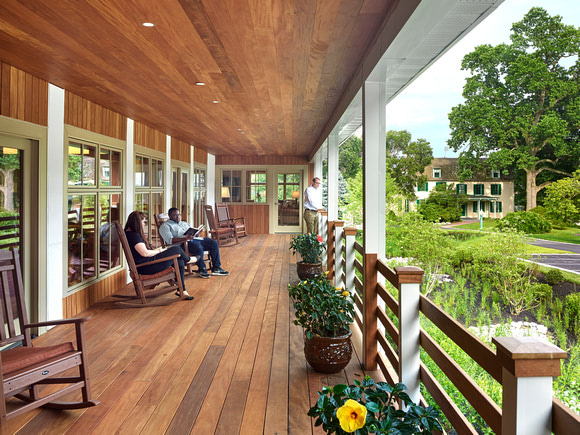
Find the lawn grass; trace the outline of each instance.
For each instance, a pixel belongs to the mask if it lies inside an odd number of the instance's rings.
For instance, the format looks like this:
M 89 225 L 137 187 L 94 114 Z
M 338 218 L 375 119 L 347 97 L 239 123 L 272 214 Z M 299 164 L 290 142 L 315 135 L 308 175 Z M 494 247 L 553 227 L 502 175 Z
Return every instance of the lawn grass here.
M 542 247 L 528 244 L 526 247 L 526 253 L 533 254 L 574 254 L 574 252 L 565 251 Z M 477 247 L 485 243 L 486 243 L 486 236 L 479 237 L 470 239 L 463 241 L 457 241 L 457 247 L 462 248 L 477 249 Z
M 472 222 L 474 223 L 463 224 L 454 226 L 454 228 L 460 229 L 473 230 L 480 230 L 480 223 L 478 222 Z M 496 220 L 494 219 L 484 219 L 483 224 L 483 229 L 485 230 L 494 229 L 496 225 Z
M 564 281 L 567 281 L 575 283 L 576 285 L 580 285 L 580 274 L 564 271 L 565 270 L 560 270 L 562 273 L 564 277 Z M 545 274 L 554 268 L 544 265 L 538 265 L 538 269 L 541 273 Z
M 542 234 L 536 234 L 530 236 L 540 239 L 559 242 L 563 242 L 576 244 L 580 244 L 580 228 L 568 228 L 563 230 L 559 230 L 553 229 L 550 233 Z

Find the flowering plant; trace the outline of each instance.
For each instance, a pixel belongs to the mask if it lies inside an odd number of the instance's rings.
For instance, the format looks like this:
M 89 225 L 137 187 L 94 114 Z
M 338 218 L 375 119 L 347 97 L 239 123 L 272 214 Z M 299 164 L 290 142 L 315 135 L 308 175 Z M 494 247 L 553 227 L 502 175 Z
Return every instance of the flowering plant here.
M 404 392 L 406 388 L 404 384 L 399 383 L 392 386 L 383 382 L 376 383 L 367 375 L 362 382 L 355 379 L 354 385 L 339 384 L 332 387 L 323 387 L 316 405 L 309 410 L 308 415 L 316 418 L 315 425 L 320 426 L 329 434 L 336 433 L 340 435 L 347 433 L 354 433 L 360 435 L 372 433 L 387 434 L 411 434 L 430 433 L 434 430 L 443 431 L 438 419 L 438 411 L 431 407 L 426 408 L 413 404 L 408 395 Z M 394 406 L 398 398 L 405 406 L 406 412 Z
M 290 247 L 293 251 L 293 254 L 300 253 L 301 256 L 304 263 L 313 264 L 320 263 L 321 259 L 321 255 L 325 247 L 322 237 L 318 235 L 309 233 L 293 236 L 290 243 Z
M 309 340 L 314 335 L 325 337 L 339 337 L 349 333 L 349 326 L 353 321 L 354 309 L 349 292 L 339 287 L 334 287 L 326 278 L 326 274 L 316 276 L 315 278 L 303 281 L 293 286 L 288 285 L 289 289 L 289 294 L 292 299 L 296 317 L 294 324 L 302 326 Z

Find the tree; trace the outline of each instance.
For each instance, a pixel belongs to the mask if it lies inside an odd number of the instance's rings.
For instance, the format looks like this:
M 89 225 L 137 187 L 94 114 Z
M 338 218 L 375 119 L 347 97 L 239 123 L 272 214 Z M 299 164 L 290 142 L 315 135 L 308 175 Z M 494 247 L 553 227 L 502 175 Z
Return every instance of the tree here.
M 544 201 L 544 205 L 546 209 L 546 214 L 551 218 L 564 223 L 569 224 L 580 222 L 580 170 L 577 170 L 572 177 L 564 178 L 557 181 L 551 185 L 546 190 L 546 197 Z
M 362 139 L 353 135 L 339 147 L 339 170 L 342 174 L 345 180 L 351 179 L 355 177 L 362 167 Z
M 0 174 L 1 176 L 0 191 L 3 197 L 3 201 L 1 205 L 6 211 L 14 211 L 14 172 L 20 168 L 20 157 L 16 154 L 5 154 L 0 157 Z
M 426 181 L 426 177 L 421 175 L 426 166 L 430 164 L 433 158 L 432 148 L 427 140 L 420 138 L 413 142 L 411 134 L 407 130 L 397 131 L 389 130 L 386 136 L 386 171 L 395 182 L 403 195 L 409 198 L 415 198 L 414 190 L 417 185 Z
M 470 71 L 472 75 L 467 79 L 463 92 L 466 102 L 453 108 L 449 116 L 452 133 L 448 144 L 455 151 L 462 150 L 460 157 L 461 176 L 467 178 L 472 174 L 472 170 L 480 164 L 480 157 L 488 156 L 488 163 L 498 169 L 524 170 L 526 174 L 527 210 L 535 207 L 538 192 L 553 182 L 547 175 L 543 181 L 542 175 L 550 172 L 561 175 L 570 175 L 563 164 L 579 167 L 580 159 L 579 131 L 580 125 L 580 102 L 579 87 L 580 65 L 580 29 L 563 24 L 560 16 L 550 16 L 543 8 L 532 8 L 521 21 L 512 25 L 511 44 L 501 44 L 497 46 L 481 45 L 463 58 L 462 69 Z
M 467 200 L 467 195 L 463 194 L 457 194 L 454 183 L 448 185 L 444 184 L 437 185 L 430 193 L 428 198 L 419 205 L 418 212 L 427 220 L 433 222 L 448 222 L 459 221 L 462 215 L 462 204 L 465 204 Z

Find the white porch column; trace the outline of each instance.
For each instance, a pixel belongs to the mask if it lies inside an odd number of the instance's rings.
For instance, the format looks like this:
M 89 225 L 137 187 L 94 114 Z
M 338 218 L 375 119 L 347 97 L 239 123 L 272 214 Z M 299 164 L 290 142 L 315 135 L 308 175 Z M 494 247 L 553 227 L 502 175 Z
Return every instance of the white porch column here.
M 503 396 L 502 403 L 502 434 L 509 435 L 548 435 L 552 433 L 552 378 L 561 374 L 560 360 L 567 357 L 567 352 L 542 339 L 535 337 L 495 337 L 491 340 L 496 346 L 499 363 L 503 366 L 502 373 Z
M 65 172 L 63 153 L 65 148 L 64 139 L 64 124 L 65 90 L 50 84 L 48 89 L 47 157 L 46 162 L 47 173 L 46 186 L 46 207 L 47 211 L 46 222 L 46 282 L 50 284 L 46 288 L 46 313 L 39 313 L 40 320 L 48 320 L 61 319 L 63 315 L 63 298 L 65 294 L 67 282 L 63 278 L 67 276 L 66 265 L 67 247 L 65 243 L 66 237 L 63 224 L 66 220 L 64 213 L 64 193 L 66 189 L 64 176 Z
M 171 136 L 166 135 L 166 147 L 165 170 L 164 203 L 163 209 L 165 213 L 172 205 L 171 204 L 172 173 L 171 172 Z
M 194 218 L 194 193 L 193 189 L 194 183 L 194 157 L 195 153 L 194 150 L 194 146 L 190 146 L 190 158 L 189 179 L 188 177 L 189 185 L 187 186 L 188 190 L 188 200 L 189 208 L 188 212 L 189 216 L 189 222 L 192 222 L 193 226 Z
M 336 286 L 344 286 L 343 277 L 343 273 L 344 269 L 342 263 L 343 259 L 342 255 L 343 243 L 343 231 L 344 221 L 335 221 L 335 252 L 334 261 L 335 259 L 334 274 L 335 278 L 334 281 Z
M 126 152 L 124 171 L 126 175 L 125 181 L 126 187 L 124 201 L 124 217 L 123 222 L 120 222 L 122 226 L 126 221 L 128 216 L 134 209 L 134 191 L 135 179 L 134 166 L 135 162 L 134 151 L 134 120 L 127 118 Z M 126 270 L 126 283 L 132 282 L 128 267 Z
M 322 161 L 323 161 L 322 157 L 322 153 L 320 149 L 316 152 L 316 153 L 314 157 L 314 177 L 319 177 L 322 181 Z M 310 185 L 312 181 L 313 180 L 309 180 L 307 181 L 309 182 L 304 184 Z
M 328 220 L 333 221 L 338 220 L 338 151 L 338 132 L 334 129 L 330 134 L 328 138 L 327 165 L 328 163 L 327 190 L 327 202 Z
M 210 205 L 215 208 L 216 177 L 215 155 L 208 154 L 207 159 L 206 185 L 207 192 L 206 195 L 206 204 Z

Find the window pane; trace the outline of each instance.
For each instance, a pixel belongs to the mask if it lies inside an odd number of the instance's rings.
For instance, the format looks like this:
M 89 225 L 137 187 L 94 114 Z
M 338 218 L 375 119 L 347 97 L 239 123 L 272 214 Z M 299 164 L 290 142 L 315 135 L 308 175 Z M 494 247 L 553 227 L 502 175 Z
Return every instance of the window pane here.
M 95 229 L 96 219 L 95 210 L 96 212 L 95 203 L 96 199 L 94 195 L 83 195 L 82 206 L 82 229 L 83 247 L 82 252 L 83 280 L 96 275 L 95 265 L 96 263 L 96 234 Z
M 163 161 L 155 159 L 152 159 L 151 163 L 152 165 L 152 187 L 163 187 L 164 183 L 163 177 L 164 179 Z
M 184 221 L 189 222 L 189 217 L 188 212 L 189 208 L 188 185 L 188 173 L 182 172 L 181 175 L 181 216 Z
M 173 207 L 179 208 L 178 199 L 178 185 L 177 187 L 178 179 L 178 171 L 176 170 L 172 170 L 171 175 L 171 203 Z
M 285 181 L 285 174 L 278 174 L 278 182 L 279 184 L 283 184 Z
M 81 144 L 69 143 L 68 152 L 68 185 L 78 185 L 82 184 L 82 158 L 81 154 L 82 150 Z
M 110 170 L 110 180 L 111 186 L 121 186 L 122 184 L 121 152 L 117 151 L 111 151 Z
M 96 147 L 88 145 L 83 145 L 83 151 L 82 158 L 83 160 L 82 169 L 83 185 L 95 185 L 96 175 Z
M 156 225 L 154 223 L 154 219 L 153 214 L 161 214 L 167 210 L 163 210 L 163 193 L 156 192 L 151 194 L 151 208 L 150 225 L 149 223 L 151 237 L 150 240 L 154 247 L 158 247 L 161 246 L 161 241 L 157 229 Z
M 299 175 L 300 174 L 287 174 L 286 177 L 286 182 L 289 183 L 299 183 L 300 180 Z
M 149 157 L 136 156 L 135 173 L 135 187 L 144 187 L 149 186 Z
M 81 209 L 81 195 L 68 195 L 68 226 L 67 230 L 68 250 L 68 282 L 69 286 L 77 283 L 81 281 L 81 248 L 82 244 L 80 215 Z
M 111 184 L 110 180 L 111 164 L 111 152 L 108 150 L 101 150 L 100 157 L 100 186 L 110 186 Z

